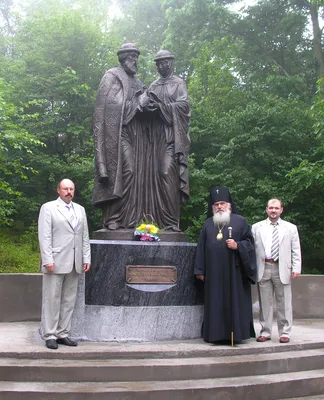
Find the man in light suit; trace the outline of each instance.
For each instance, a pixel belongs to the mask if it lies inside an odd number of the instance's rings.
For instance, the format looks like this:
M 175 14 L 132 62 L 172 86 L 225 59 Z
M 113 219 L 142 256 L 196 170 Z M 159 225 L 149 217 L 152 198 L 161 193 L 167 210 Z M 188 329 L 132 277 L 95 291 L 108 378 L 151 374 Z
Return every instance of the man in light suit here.
M 257 263 L 257 277 L 260 308 L 260 319 L 261 329 L 260 336 L 256 338 L 258 342 L 264 342 L 271 339 L 272 324 L 273 318 L 273 298 L 275 295 L 277 314 L 277 321 L 280 343 L 289 343 L 292 325 L 292 302 L 291 279 L 299 277 L 301 272 L 301 251 L 298 231 L 296 226 L 281 219 L 280 216 L 283 211 L 283 206 L 281 200 L 277 199 L 272 199 L 268 201 L 266 210 L 268 218 L 253 225 L 252 230 L 255 242 L 256 257 Z
M 38 223 L 38 233 L 41 256 L 41 268 L 44 273 L 43 278 L 43 288 L 41 334 L 46 343 L 48 349 L 57 349 L 59 344 L 70 346 L 77 346 L 77 342 L 72 340 L 68 337 L 71 327 L 71 320 L 76 298 L 78 282 L 78 275 L 90 269 L 90 247 L 87 220 L 84 207 L 72 202 L 74 195 L 74 183 L 68 179 L 63 179 L 57 186 L 58 199 L 43 204 L 41 208 Z

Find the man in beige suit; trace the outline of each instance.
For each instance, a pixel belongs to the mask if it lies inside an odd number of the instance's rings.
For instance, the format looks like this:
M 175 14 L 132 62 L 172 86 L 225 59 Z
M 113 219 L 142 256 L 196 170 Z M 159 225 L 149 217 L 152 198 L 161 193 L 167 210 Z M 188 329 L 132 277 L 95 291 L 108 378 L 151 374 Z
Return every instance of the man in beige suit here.
M 43 278 L 43 288 L 41 334 L 46 343 L 48 349 L 57 349 L 59 344 L 70 346 L 77 346 L 77 342 L 72 340 L 68 337 L 71 327 L 71 320 L 76 298 L 78 282 L 78 275 L 90 269 L 90 247 L 87 220 L 84 207 L 72 202 L 74 195 L 74 183 L 68 179 L 63 179 L 57 186 L 58 199 L 43 204 L 41 208 L 38 223 L 38 233 L 41 256 L 41 268 L 44 273 Z
M 273 296 L 276 300 L 277 321 L 280 343 L 289 343 L 292 325 L 292 302 L 291 279 L 299 277 L 301 272 L 301 252 L 298 231 L 296 226 L 281 219 L 280 216 L 283 211 L 283 206 L 281 200 L 277 199 L 270 199 L 268 203 L 266 210 L 268 218 L 253 225 L 252 230 L 255 242 L 256 257 L 257 263 L 257 277 L 260 307 L 260 319 L 261 329 L 260 336 L 256 338 L 258 342 L 264 342 L 271 339 L 272 324 L 273 318 Z

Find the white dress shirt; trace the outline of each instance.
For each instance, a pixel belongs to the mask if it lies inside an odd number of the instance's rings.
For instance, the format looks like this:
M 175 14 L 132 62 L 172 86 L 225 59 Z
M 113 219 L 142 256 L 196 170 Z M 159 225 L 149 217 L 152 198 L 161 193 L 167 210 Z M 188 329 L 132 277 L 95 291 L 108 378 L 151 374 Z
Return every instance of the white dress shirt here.
M 271 251 L 272 241 L 272 236 L 274 227 L 273 227 L 272 223 L 269 218 L 266 221 L 266 226 L 267 226 L 266 230 L 265 247 L 265 259 L 271 259 L 272 257 Z M 280 231 L 280 227 L 281 219 L 279 218 L 277 222 L 278 226 L 277 225 L 278 231 L 279 233 Z
M 66 218 L 71 222 L 73 228 L 74 230 L 77 224 L 77 217 L 73 206 L 73 202 L 68 203 L 64 202 L 60 197 L 58 199 L 60 206 L 61 209 Z

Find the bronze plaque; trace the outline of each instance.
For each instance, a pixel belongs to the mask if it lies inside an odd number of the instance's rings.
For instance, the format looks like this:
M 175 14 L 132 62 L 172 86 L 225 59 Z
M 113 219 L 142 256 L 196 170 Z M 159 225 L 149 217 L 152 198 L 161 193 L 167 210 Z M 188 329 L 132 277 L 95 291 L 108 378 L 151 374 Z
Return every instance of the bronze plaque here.
M 160 266 L 126 265 L 126 282 L 130 284 L 175 284 L 177 281 L 177 271 L 176 267 L 172 266 Z

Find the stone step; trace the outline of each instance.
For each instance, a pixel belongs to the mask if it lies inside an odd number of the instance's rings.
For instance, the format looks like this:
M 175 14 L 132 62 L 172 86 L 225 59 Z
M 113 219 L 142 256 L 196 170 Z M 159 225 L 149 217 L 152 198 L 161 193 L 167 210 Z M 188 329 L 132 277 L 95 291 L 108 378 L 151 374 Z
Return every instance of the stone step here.
M 223 378 L 234 376 L 247 376 L 271 374 L 281 374 L 302 371 L 316 370 L 324 368 L 324 349 L 317 349 L 253 355 L 242 355 L 223 357 L 212 357 L 147 359 L 85 360 L 61 359 L 16 359 L 0 358 L 0 381 L 35 381 L 44 382 L 48 381 L 59 382 L 81 382 L 85 381 L 98 382 L 103 381 L 107 382 L 120 381 L 157 381 Z
M 202 339 L 184 340 L 180 341 L 148 342 L 139 343 L 129 342 L 124 343 L 114 342 L 102 342 L 98 343 L 90 342 L 81 342 L 77 348 L 73 347 L 59 346 L 59 349 L 54 351 L 46 349 L 44 342 L 38 339 L 37 345 L 31 346 L 27 344 L 14 346 L 8 345 L 7 349 L 3 343 L 0 353 L 0 358 L 46 359 L 61 358 L 59 359 L 91 360 L 96 359 L 100 360 L 115 359 L 177 358 L 185 358 L 208 357 L 212 356 L 219 357 L 225 357 L 239 355 L 255 355 L 273 353 L 278 353 L 302 350 L 319 349 L 324 348 L 324 340 L 319 340 L 300 343 L 301 342 L 293 341 L 287 344 L 281 344 L 274 341 L 268 341 L 264 343 L 257 343 L 253 338 L 247 343 L 234 346 L 233 348 L 229 345 L 215 345 L 203 342 Z M 15 348 L 14 352 L 11 347 Z
M 289 400 L 324 400 L 324 393 L 323 395 L 309 396 L 297 397 L 287 399 Z
M 324 393 L 324 369 L 310 371 L 294 372 L 283 374 L 260 375 L 256 378 L 250 376 L 209 379 L 163 381 L 92 382 L 0 382 L 0 400 L 16 400 L 20 397 L 26 400 L 134 400 L 203 400 L 224 399 L 228 400 L 247 399 L 270 400 L 281 400 L 299 396 L 320 395 Z

